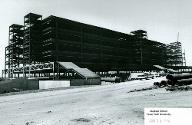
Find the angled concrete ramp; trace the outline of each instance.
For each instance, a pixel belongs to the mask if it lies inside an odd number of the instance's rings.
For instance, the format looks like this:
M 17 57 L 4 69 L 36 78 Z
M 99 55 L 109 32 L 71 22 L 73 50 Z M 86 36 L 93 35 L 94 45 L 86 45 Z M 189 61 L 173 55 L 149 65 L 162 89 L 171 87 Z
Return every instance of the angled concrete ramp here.
M 81 68 L 72 62 L 56 62 L 59 64 L 65 69 L 68 70 L 72 70 L 84 78 L 88 79 L 91 78 L 99 78 L 99 76 L 90 70 L 86 68 Z
M 73 63 L 71 62 L 56 62 L 59 64 L 64 68 L 67 70 L 78 68 L 81 68 L 79 67 Z

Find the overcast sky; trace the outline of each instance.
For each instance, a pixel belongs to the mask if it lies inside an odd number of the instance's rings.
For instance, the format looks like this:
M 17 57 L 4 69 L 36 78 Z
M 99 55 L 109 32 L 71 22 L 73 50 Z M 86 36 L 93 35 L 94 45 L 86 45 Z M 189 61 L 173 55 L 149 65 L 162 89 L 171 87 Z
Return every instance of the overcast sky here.
M 127 33 L 134 30 L 141 29 L 148 31 L 148 39 L 154 40 L 165 43 L 175 42 L 177 39 L 177 33 L 180 33 L 179 41 L 181 41 L 183 45 L 183 49 L 185 49 L 187 62 L 188 65 L 192 65 L 192 58 L 191 54 L 192 50 L 192 11 L 192 0 L 0 0 L 0 70 L 4 69 L 4 49 L 8 44 L 8 27 L 12 24 L 23 24 L 24 16 L 30 12 L 31 12 L 43 15 L 43 19 L 44 18 L 50 15 L 53 15 L 74 20 L 103 27 Z

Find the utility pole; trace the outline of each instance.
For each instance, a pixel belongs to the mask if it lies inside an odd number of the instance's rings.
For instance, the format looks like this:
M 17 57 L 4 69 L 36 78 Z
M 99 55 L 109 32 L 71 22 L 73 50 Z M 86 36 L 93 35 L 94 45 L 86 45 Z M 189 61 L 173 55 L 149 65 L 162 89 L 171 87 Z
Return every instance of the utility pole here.
M 179 42 L 179 33 L 178 31 L 177 38 L 177 42 Z

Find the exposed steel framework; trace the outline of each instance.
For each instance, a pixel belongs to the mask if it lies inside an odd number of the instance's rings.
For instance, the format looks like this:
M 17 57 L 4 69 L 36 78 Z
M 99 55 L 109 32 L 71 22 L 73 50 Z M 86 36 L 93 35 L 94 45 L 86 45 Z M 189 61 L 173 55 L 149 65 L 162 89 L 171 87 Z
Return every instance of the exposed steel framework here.
M 8 73 L 9 77 L 13 77 L 13 73 L 12 69 L 16 67 L 20 67 L 23 66 L 23 39 L 24 27 L 22 25 L 14 24 L 9 27 L 9 44 L 5 49 L 5 69 L 9 70 L 8 71 Z
M 37 14 L 29 13 L 24 18 L 24 33 L 23 50 L 23 61 L 24 65 L 31 64 L 31 63 L 33 64 L 43 61 L 41 59 L 42 47 L 41 49 L 42 45 L 41 42 L 42 42 L 41 38 L 42 30 L 41 24 L 42 20 L 42 16 Z
M 107 29 L 74 21 L 54 16 L 50 16 L 42 20 L 42 16 L 37 14 L 29 13 L 24 18 L 24 26 L 16 24 L 11 25 L 9 28 L 9 45 L 5 49 L 5 67 L 4 74 L 8 74 L 8 78 L 14 78 L 13 73 L 19 77 L 19 75 L 26 77 L 30 77 L 31 75 L 36 76 L 36 73 L 47 74 L 45 73 L 50 73 L 49 76 L 54 74 L 54 72 L 59 72 L 60 68 L 59 66 L 55 67 L 58 69 L 57 71 L 52 69 L 48 70 L 35 70 L 39 68 L 34 68 L 34 66 L 43 65 L 47 63 L 59 61 L 62 62 L 72 62 L 81 67 L 88 68 L 95 72 L 122 71 L 146 71 L 153 70 L 156 68 L 152 65 L 173 66 L 182 66 L 186 62 L 182 52 L 181 46 L 181 42 L 175 42 L 170 44 L 166 44 L 155 41 L 149 40 L 147 37 L 147 32 L 142 30 L 133 31 L 131 34 L 127 34 Z
M 49 17 L 43 20 L 43 27 L 45 28 L 43 31 L 43 42 L 44 50 L 43 55 L 45 61 L 68 61 L 73 62 L 78 65 L 82 67 L 87 67 L 95 71 L 99 71 L 128 70 L 126 71 L 133 70 L 148 70 L 152 69 L 154 64 L 164 65 L 166 62 L 166 48 L 165 44 L 158 42 L 149 40 L 144 37 L 139 37 L 134 35 L 130 35 L 123 33 L 114 31 L 107 29 L 85 24 L 53 16 L 49 16 Z
M 182 52 L 182 47 L 181 42 L 177 41 L 178 42 L 173 42 L 169 44 L 168 44 L 166 48 L 167 48 L 167 65 L 170 66 L 186 66 L 185 55 L 186 54 Z

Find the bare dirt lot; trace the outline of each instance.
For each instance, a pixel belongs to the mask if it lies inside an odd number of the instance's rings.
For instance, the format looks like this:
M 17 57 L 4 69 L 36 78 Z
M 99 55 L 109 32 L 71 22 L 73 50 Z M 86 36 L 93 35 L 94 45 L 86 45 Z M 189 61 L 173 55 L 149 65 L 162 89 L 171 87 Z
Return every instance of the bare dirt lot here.
M 3 125 L 143 125 L 144 117 L 144 107 L 187 107 L 192 108 L 192 91 L 167 91 L 163 88 L 141 91 L 130 92 L 131 90 L 138 89 L 146 88 L 152 86 L 154 81 L 159 81 L 165 78 L 156 78 L 158 79 L 149 80 L 133 81 L 116 84 L 89 87 L 85 87 L 70 89 L 59 90 L 38 92 L 33 93 L 33 92 L 22 94 L 8 95 L 4 96 L 0 96 L 0 124 Z

